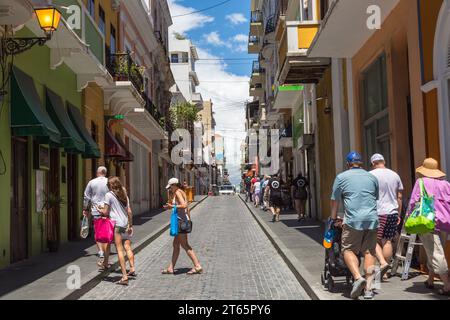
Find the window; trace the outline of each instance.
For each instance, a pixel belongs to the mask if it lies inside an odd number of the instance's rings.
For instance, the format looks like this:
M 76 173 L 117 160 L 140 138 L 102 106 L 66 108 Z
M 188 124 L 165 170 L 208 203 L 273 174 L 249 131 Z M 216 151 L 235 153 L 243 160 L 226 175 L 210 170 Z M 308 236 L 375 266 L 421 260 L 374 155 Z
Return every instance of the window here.
M 300 6 L 296 16 L 297 21 L 311 21 L 315 20 L 314 17 L 314 9 L 313 0 L 300 0 Z
M 188 63 L 189 61 L 189 56 L 187 52 L 183 52 L 182 55 L 182 63 Z
M 174 63 L 179 63 L 179 57 L 178 53 L 174 54 L 171 54 L 171 62 Z
M 91 17 L 95 18 L 95 0 L 88 0 L 87 7 L 88 5 L 88 11 Z
M 101 6 L 99 6 L 99 28 L 103 34 L 104 36 L 105 34 L 105 27 L 106 23 L 105 12 Z
M 110 28 L 111 29 L 110 36 L 110 52 L 111 54 L 115 54 L 116 52 L 116 30 L 112 24 Z
M 367 158 L 376 153 L 380 153 L 384 155 L 388 163 L 390 163 L 391 154 L 390 143 L 390 131 L 388 107 L 386 65 L 386 57 L 383 53 L 363 74 L 362 86 L 363 94 L 363 103 L 362 110 L 364 134 L 365 148 Z
M 321 15 L 321 19 L 322 21 L 325 17 L 328 11 L 329 7 L 329 0 L 321 0 L 320 4 L 321 8 L 320 6 Z

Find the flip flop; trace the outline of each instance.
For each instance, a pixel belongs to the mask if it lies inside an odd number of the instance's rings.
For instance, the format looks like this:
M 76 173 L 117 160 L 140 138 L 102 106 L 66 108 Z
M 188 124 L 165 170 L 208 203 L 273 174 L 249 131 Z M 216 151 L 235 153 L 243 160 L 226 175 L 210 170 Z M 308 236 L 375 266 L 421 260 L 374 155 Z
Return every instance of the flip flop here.
M 198 268 L 194 268 L 190 270 L 187 274 L 188 275 L 194 275 L 201 274 L 203 273 L 203 269 L 202 268 L 196 269 Z
M 124 280 L 123 278 L 115 283 L 118 285 L 127 286 L 129 285 L 129 281 L 128 279 Z
M 174 273 L 174 271 L 169 272 L 167 269 L 163 269 L 161 273 L 164 275 L 173 275 Z
M 380 269 L 380 278 L 383 279 L 386 274 L 392 267 L 388 264 L 389 265 L 386 265 Z
M 137 276 L 136 272 L 130 272 L 127 274 L 129 278 L 130 277 L 136 278 Z

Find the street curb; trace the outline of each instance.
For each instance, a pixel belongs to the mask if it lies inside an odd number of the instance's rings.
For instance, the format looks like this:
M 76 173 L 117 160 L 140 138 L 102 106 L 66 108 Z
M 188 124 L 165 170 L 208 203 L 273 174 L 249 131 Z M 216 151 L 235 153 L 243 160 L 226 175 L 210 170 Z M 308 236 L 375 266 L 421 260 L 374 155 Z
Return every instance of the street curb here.
M 267 226 L 265 221 L 260 217 L 252 211 L 247 202 L 246 203 L 240 194 L 239 197 L 256 221 L 268 238 L 287 265 L 299 282 L 308 295 L 312 300 L 329 300 L 330 298 L 323 295 L 320 288 L 315 288 L 317 287 L 313 284 L 318 281 L 294 255 L 284 244 L 274 232 Z
M 112 264 L 110 271 L 106 271 L 102 273 L 98 273 L 97 271 L 90 273 L 89 280 L 82 284 L 81 288 L 74 291 L 68 295 L 61 299 L 64 300 L 78 300 L 85 294 L 91 290 L 95 287 L 107 276 L 120 267 L 118 261 Z M 159 228 L 148 236 L 137 243 L 132 252 L 136 255 L 150 244 L 170 228 L 170 221 L 168 223 Z M 194 203 L 190 209 L 191 211 L 195 208 L 205 200 L 209 196 L 205 196 L 204 198 L 199 201 Z

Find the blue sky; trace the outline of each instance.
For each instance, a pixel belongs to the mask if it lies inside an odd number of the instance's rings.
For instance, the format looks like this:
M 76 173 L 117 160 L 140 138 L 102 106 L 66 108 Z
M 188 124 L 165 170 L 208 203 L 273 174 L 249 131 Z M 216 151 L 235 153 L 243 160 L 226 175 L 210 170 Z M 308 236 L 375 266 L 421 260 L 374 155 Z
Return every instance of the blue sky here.
M 214 9 L 177 18 L 173 18 L 174 25 L 170 29 L 171 34 L 178 32 L 191 39 L 196 46 L 200 59 L 213 59 L 197 61 L 196 70 L 201 84 L 196 90 L 202 94 L 204 100 L 212 100 L 217 124 L 216 131 L 225 137 L 225 155 L 227 159 L 227 166 L 233 183 L 240 183 L 240 146 L 245 137 L 245 102 L 253 100 L 249 96 L 249 76 L 251 72 L 252 60 L 257 58 L 247 53 L 247 48 L 249 28 L 250 0 L 233 0 Z M 224 1 L 222 0 L 168 0 L 172 16 L 189 13 L 209 7 Z M 222 58 L 231 59 L 244 58 L 248 60 L 217 60 Z
M 198 14 L 207 17 L 203 20 L 207 22 L 184 33 L 198 46 L 221 58 L 253 58 L 247 52 L 247 40 L 249 29 L 250 1 L 244 0 L 231 0 L 231 1 L 218 7 L 203 12 Z M 227 61 L 226 70 L 237 75 L 249 76 L 252 60 L 241 60 L 239 61 Z M 222 0 L 176 0 L 175 4 L 191 9 L 200 10 L 214 5 L 224 1 Z M 181 18 L 173 18 L 175 26 L 179 23 Z M 207 65 L 209 61 L 200 61 L 197 63 Z M 171 15 L 176 15 L 173 11 Z M 187 16 L 182 19 L 190 18 Z M 195 26 L 195 21 L 192 25 Z

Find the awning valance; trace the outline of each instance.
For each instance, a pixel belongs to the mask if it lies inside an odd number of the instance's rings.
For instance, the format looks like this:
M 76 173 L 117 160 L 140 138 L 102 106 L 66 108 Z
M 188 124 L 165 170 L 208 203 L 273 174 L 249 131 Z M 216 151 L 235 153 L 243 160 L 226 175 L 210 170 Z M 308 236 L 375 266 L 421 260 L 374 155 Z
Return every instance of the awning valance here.
M 49 144 L 59 146 L 61 139 L 61 135 L 58 129 L 44 109 L 32 78 L 16 67 L 13 67 L 13 74 L 11 78 L 11 109 L 10 124 L 13 136 L 30 136 L 34 137 L 41 143 Z
M 67 107 L 69 116 L 77 130 L 80 136 L 84 140 L 85 144 L 85 152 L 82 157 L 86 159 L 97 158 L 101 158 L 101 154 L 100 150 L 98 146 L 87 130 L 84 124 L 84 120 L 79 109 L 71 104 L 67 102 Z
M 71 153 L 85 153 L 85 144 L 83 140 L 78 133 L 72 122 L 69 117 L 67 110 L 61 97 L 49 89 L 47 87 L 46 92 L 46 105 L 47 111 L 50 117 L 53 121 L 57 127 L 61 134 L 61 146 L 65 148 L 66 152 Z
M 127 157 L 126 156 L 126 151 L 123 147 L 117 140 L 113 133 L 110 129 L 106 127 L 105 130 L 105 157 L 108 158 L 118 158 L 118 159 Z
M 128 148 L 123 141 L 119 135 L 117 138 L 118 143 L 123 147 L 126 152 L 126 156 L 118 161 L 122 162 L 133 162 L 134 160 L 134 155 L 130 152 Z

